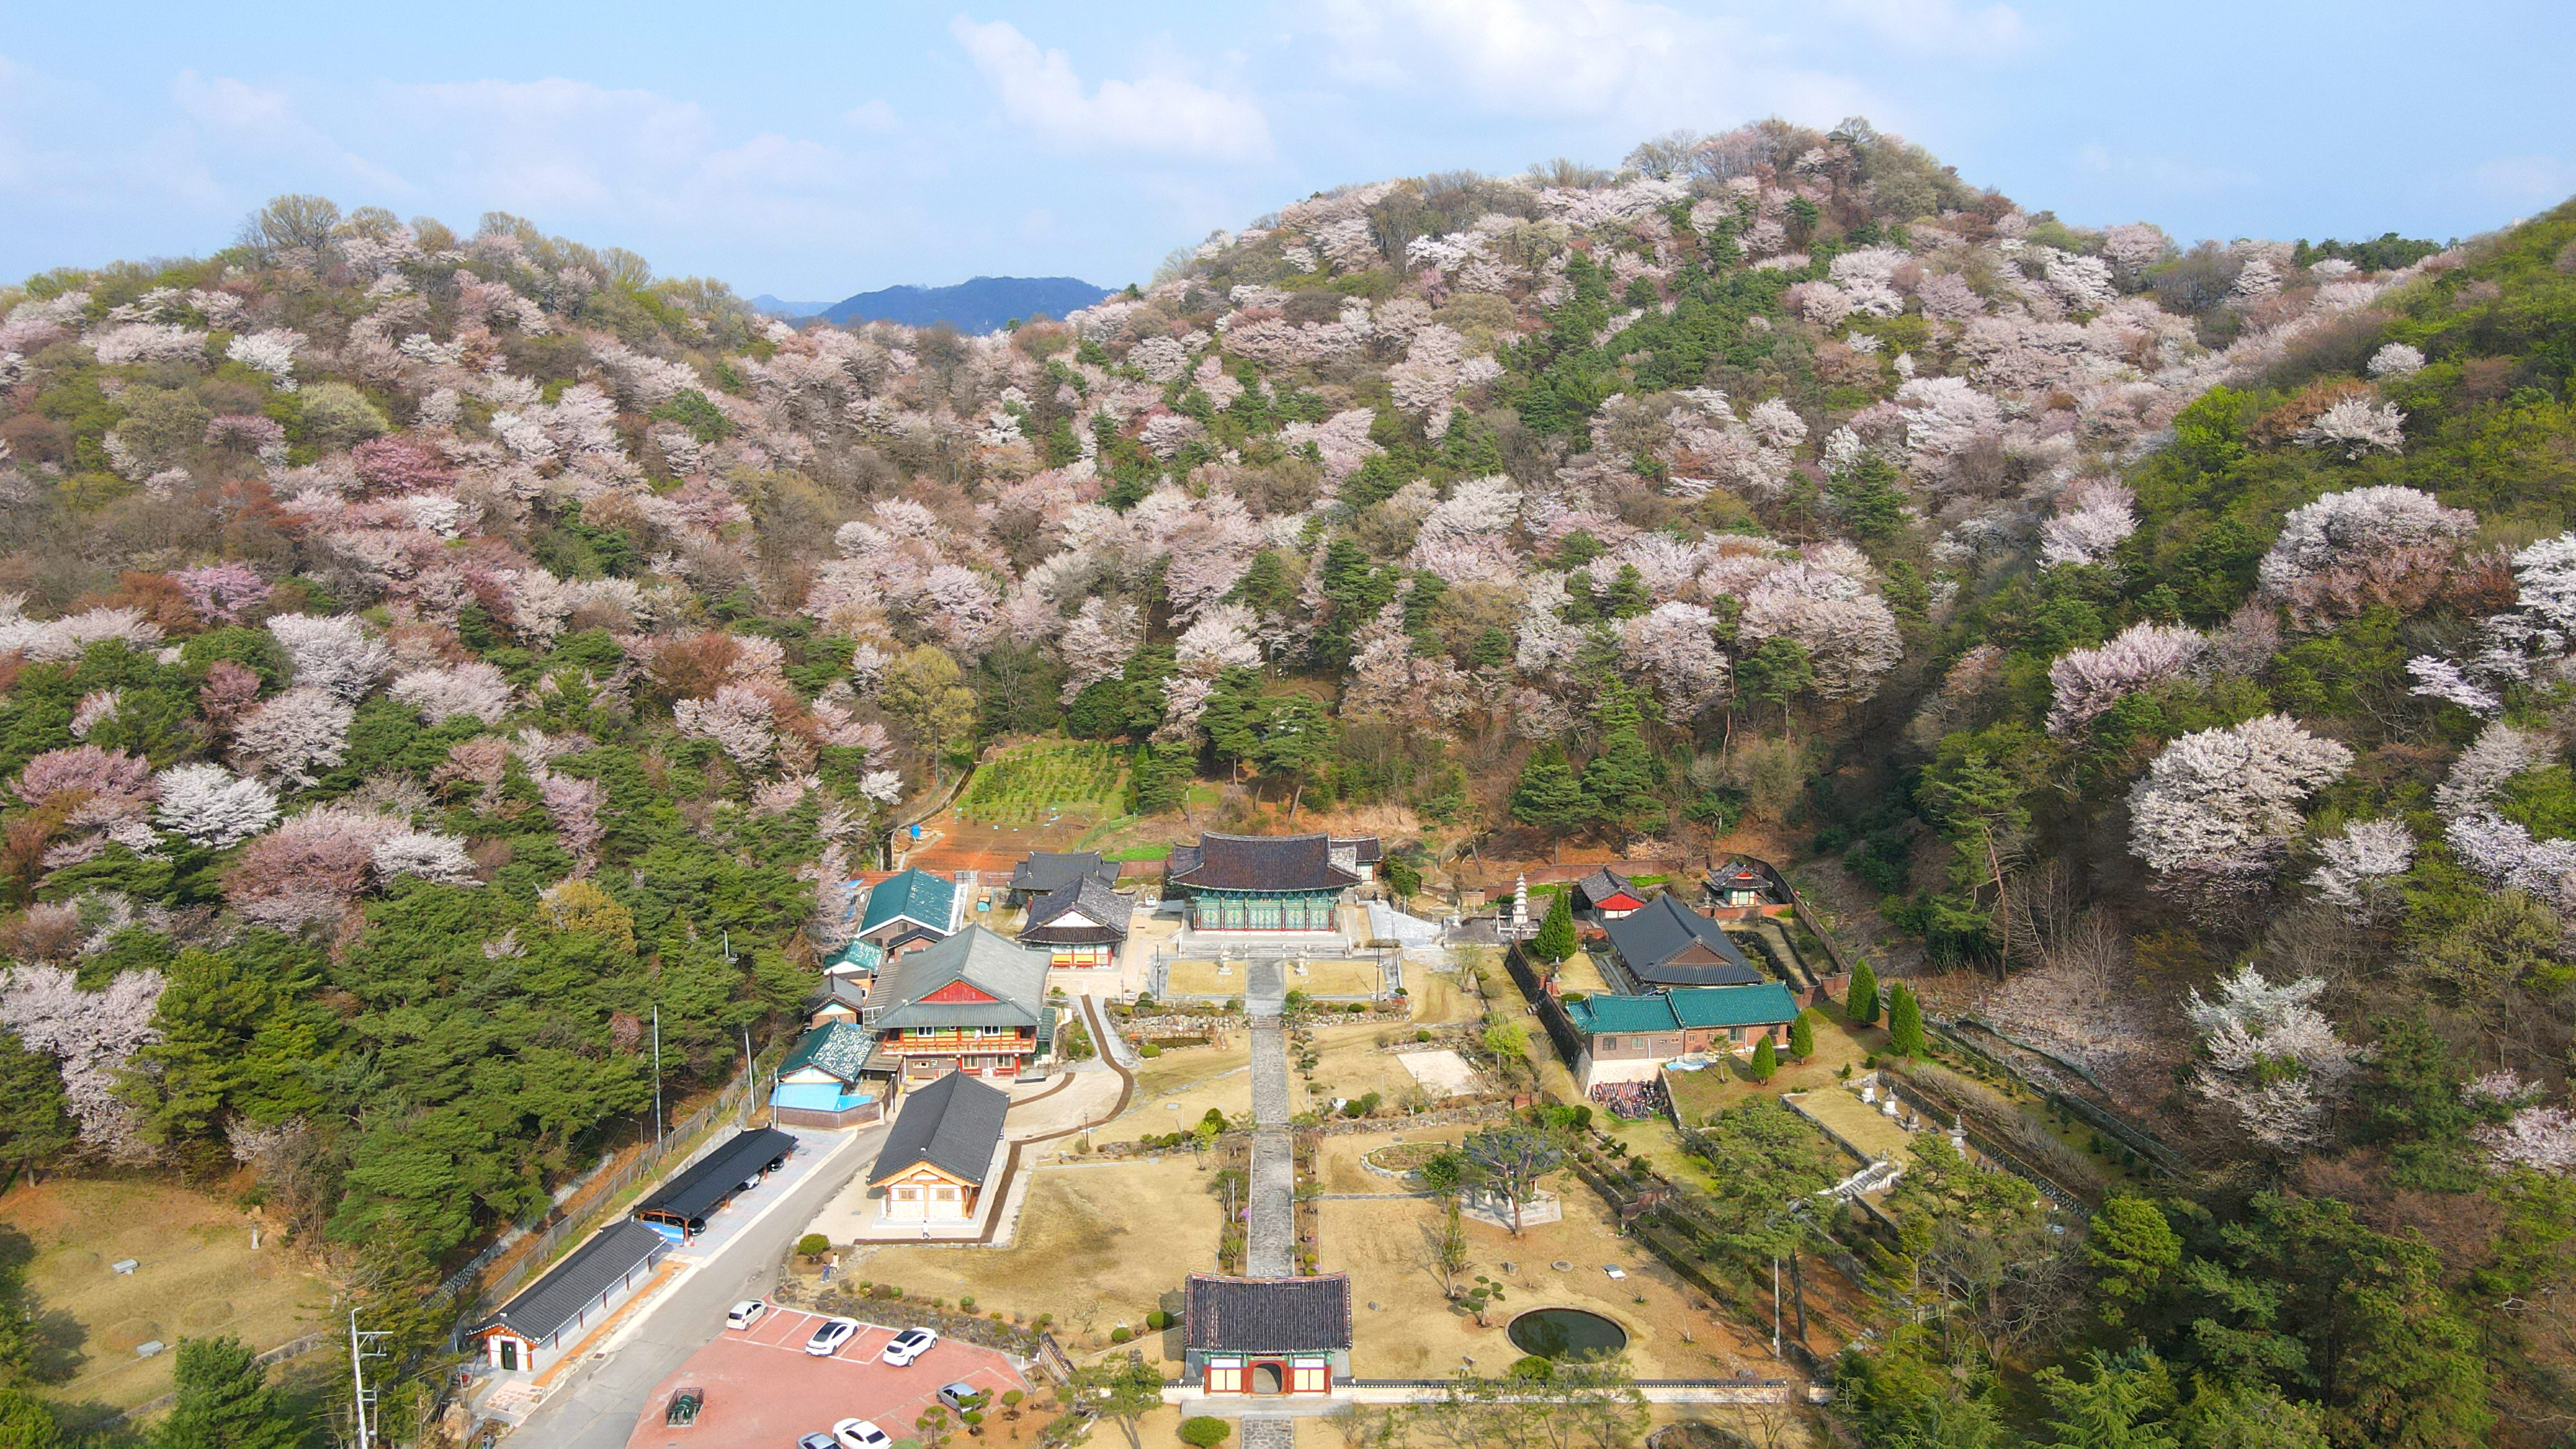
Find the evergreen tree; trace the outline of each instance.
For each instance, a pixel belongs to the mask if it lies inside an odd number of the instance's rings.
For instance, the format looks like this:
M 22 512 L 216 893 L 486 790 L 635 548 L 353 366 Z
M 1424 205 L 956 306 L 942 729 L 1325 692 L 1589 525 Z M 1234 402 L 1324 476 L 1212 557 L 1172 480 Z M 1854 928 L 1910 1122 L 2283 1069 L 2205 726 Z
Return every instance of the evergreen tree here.
M 252 1350 L 234 1337 L 181 1340 L 174 1372 L 176 1403 L 156 1438 L 156 1449 L 293 1449 L 302 1440 L 302 1431 L 267 1380 Z
M 1273 702 L 1256 756 L 1264 773 L 1282 775 L 1293 781 L 1289 818 L 1292 822 L 1304 792 L 1325 763 L 1333 758 L 1338 737 L 1338 726 L 1319 701 L 1306 695 L 1290 695 Z
M 1239 667 L 1223 671 L 1201 715 L 1200 726 L 1206 732 L 1216 759 L 1227 764 L 1239 781 L 1241 762 L 1254 757 L 1259 745 L 1263 704 L 1257 672 Z
M 1578 945 L 1570 902 L 1570 892 L 1560 890 L 1554 896 L 1540 928 L 1531 942 L 1531 952 L 1542 960 L 1554 963 L 1562 962 L 1573 954 Z
M 1138 748 L 1130 770 L 1131 810 L 1140 815 L 1158 815 L 1177 809 L 1186 812 L 1189 787 L 1195 776 L 1189 751 L 1182 746 L 1150 745 Z
M 1749 1073 L 1756 1083 L 1767 1082 L 1776 1074 L 1778 1067 L 1778 1054 L 1771 1037 L 1766 1034 L 1756 1044 L 1750 1058 Z
M 1892 988 L 1889 1004 L 1889 1050 L 1897 1055 L 1910 1058 L 1924 1054 L 1927 1046 L 1919 1003 L 1908 985 L 1900 981 Z
M 0 1031 L 0 1185 L 20 1172 L 41 1169 L 71 1147 L 76 1139 L 59 1070 L 51 1056 L 28 1051 L 15 1034 Z
M 1791 1024 L 1788 1042 L 1788 1054 L 1802 1062 L 1811 1059 L 1814 1054 L 1814 1036 L 1810 1014 L 1803 1009 Z
M 30 1393 L 16 1389 L 0 1389 L 0 1449 L 57 1449 L 64 1441 L 50 1406 Z
M 1624 834 L 1662 809 L 1656 791 L 1662 780 L 1661 764 L 1643 739 L 1643 715 L 1631 692 L 1616 688 L 1606 696 L 1596 715 L 1602 728 L 1601 745 L 1584 767 L 1581 784 L 1590 801 L 1592 817 Z
M 1591 804 L 1561 747 L 1552 742 L 1535 752 L 1524 766 L 1510 804 L 1515 820 L 1548 833 L 1560 859 L 1562 837 L 1590 817 Z
M 1865 959 L 1855 964 L 1847 989 L 1845 1004 L 1846 1019 L 1854 1025 L 1867 1026 L 1876 1023 L 1880 1006 L 1878 982 L 1873 969 Z

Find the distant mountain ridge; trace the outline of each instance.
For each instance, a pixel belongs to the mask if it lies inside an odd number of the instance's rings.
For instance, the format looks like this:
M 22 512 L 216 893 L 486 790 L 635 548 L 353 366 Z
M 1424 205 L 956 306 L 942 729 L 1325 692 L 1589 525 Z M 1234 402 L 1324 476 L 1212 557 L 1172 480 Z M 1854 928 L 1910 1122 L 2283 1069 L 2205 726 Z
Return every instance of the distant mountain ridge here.
M 821 318 L 839 324 L 872 321 L 885 321 L 918 327 L 944 321 L 967 333 L 978 334 L 998 329 L 1010 321 L 1043 313 L 1055 317 L 1095 304 L 1110 294 L 1108 290 L 1075 278 L 977 277 L 962 283 L 940 287 L 902 285 L 861 293 L 821 309 Z

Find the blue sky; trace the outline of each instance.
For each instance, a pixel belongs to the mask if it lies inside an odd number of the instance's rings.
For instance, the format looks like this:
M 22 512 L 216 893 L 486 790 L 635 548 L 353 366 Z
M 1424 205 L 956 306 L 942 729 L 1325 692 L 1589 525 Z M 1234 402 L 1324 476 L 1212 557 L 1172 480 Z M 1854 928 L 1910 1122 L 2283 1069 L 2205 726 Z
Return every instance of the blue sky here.
M 1164 253 L 1326 186 L 1447 168 L 1508 172 L 1555 154 L 1612 164 L 1638 139 L 1679 126 L 1711 131 L 1772 113 L 1825 126 L 1853 113 L 1925 144 L 1971 180 L 2083 224 L 2153 220 L 2179 236 L 2470 235 L 2576 194 L 2576 91 L 2565 85 L 2576 7 L 2562 4 L 2083 3 L 1874 0 L 1692 5 L 1623 0 L 1323 0 L 1213 5 L 566 6 L 521 4 L 235 9 L 211 19 L 203 6 L 94 4 L 0 31 L 0 278 L 62 265 L 212 250 L 269 194 L 300 189 L 470 228 L 485 209 L 516 211 L 551 232 L 641 252 L 664 274 L 703 274 L 799 301 L 980 274 L 1073 274 L 1109 285 L 1144 277 Z

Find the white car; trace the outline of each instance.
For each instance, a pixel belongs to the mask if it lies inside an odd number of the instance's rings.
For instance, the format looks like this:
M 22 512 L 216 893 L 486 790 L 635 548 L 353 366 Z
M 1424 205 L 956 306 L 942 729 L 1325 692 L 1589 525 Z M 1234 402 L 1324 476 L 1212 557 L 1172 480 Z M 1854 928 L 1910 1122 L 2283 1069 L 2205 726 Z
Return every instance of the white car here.
M 746 1300 L 733 1305 L 728 1312 L 726 1322 L 727 1330 L 745 1330 L 765 1315 L 769 1306 L 763 1300 Z
M 927 1328 L 915 1327 L 901 1332 L 885 1346 L 880 1357 L 884 1363 L 897 1366 L 909 1366 L 931 1348 L 939 1340 L 936 1332 Z
M 845 1317 L 833 1317 L 826 1320 L 814 1330 L 805 1348 L 807 1355 L 821 1357 L 832 1356 L 863 1327 L 858 1320 Z
M 887 1449 L 891 1442 L 889 1436 L 870 1421 L 858 1418 L 847 1418 L 835 1424 L 832 1433 L 840 1449 Z

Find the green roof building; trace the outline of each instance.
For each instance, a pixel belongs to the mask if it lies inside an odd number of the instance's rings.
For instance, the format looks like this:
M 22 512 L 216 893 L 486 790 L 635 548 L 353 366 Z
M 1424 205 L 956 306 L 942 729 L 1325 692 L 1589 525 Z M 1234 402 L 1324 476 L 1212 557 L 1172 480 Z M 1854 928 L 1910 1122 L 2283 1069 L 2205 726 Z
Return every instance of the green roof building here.
M 1566 1014 L 1585 1046 L 1576 1064 L 1576 1077 L 1587 1093 L 1595 1083 L 1653 1081 L 1667 1062 L 1684 1058 L 1747 1054 L 1765 1036 L 1785 1049 L 1789 1028 L 1802 1010 L 1787 986 L 1776 981 L 1753 984 L 1678 988 L 1646 995 L 1594 995 L 1563 1003 Z

